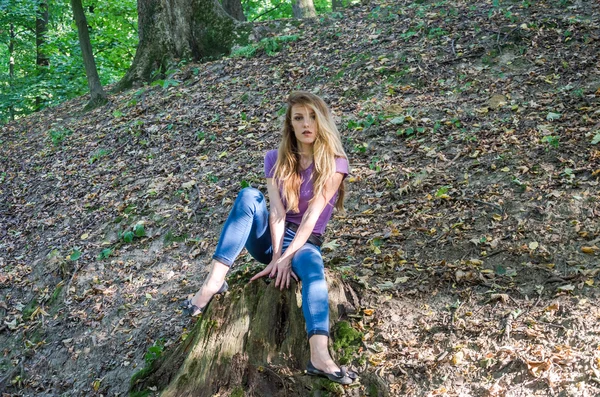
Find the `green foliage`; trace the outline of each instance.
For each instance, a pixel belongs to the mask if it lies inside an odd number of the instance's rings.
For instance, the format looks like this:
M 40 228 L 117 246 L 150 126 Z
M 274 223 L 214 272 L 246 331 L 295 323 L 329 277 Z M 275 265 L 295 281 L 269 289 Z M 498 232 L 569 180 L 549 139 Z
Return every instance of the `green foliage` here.
M 268 38 L 264 38 L 258 43 L 242 47 L 234 48 L 231 53 L 231 57 L 241 57 L 250 58 L 258 54 L 263 52 L 270 56 L 272 56 L 279 52 L 283 48 L 282 43 L 296 42 L 299 38 L 298 34 L 297 35 L 278 36 Z
M 234 388 L 231 393 L 230 396 L 231 397 L 244 397 L 245 395 L 244 389 L 242 387 L 238 386 L 239 387 Z
M 254 56 L 258 47 L 255 45 L 247 45 L 249 46 L 238 47 L 233 49 L 230 56 L 235 58 L 238 57 L 250 58 Z
M 77 261 L 82 255 L 82 253 L 78 247 L 74 247 L 76 248 L 73 248 L 72 252 L 69 258 L 72 261 Z
M 559 138 L 555 136 L 551 135 L 547 136 L 544 136 L 541 140 L 542 143 L 544 143 L 548 144 L 548 146 L 553 148 L 556 149 L 559 147 Z
M 48 305 L 52 305 L 57 302 L 63 290 L 64 286 L 64 281 L 61 281 L 61 282 L 57 284 L 49 300 L 48 301 Z
M 185 242 L 189 236 L 186 234 L 176 235 L 171 231 L 169 229 L 165 235 L 163 241 L 164 246 L 168 246 L 175 242 Z
M 144 368 L 134 374 L 131 379 L 131 384 L 132 386 L 136 384 L 138 380 L 142 379 L 150 373 L 152 364 L 161 356 L 164 350 L 165 341 L 163 338 L 159 338 L 153 345 L 148 348 L 148 350 L 144 356 L 145 366 Z M 137 392 L 133 392 L 129 395 L 145 396 L 150 393 L 147 391 L 141 391 Z
M 49 134 L 51 141 L 54 146 L 59 146 L 63 143 L 67 136 L 71 135 L 73 133 L 69 130 L 68 129 L 64 130 L 50 130 L 48 134 Z
M 342 321 L 337 323 L 334 329 L 334 339 L 333 348 L 339 355 L 339 362 L 343 365 L 348 364 L 352 359 L 354 354 L 357 353 L 362 344 L 362 333 L 353 328 L 347 321 Z
M 145 234 L 144 224 L 140 222 L 135 224 L 133 228 L 122 233 L 120 233 L 120 237 L 123 241 L 123 242 L 128 244 L 133 242 L 135 238 L 140 238 L 145 236 Z
M 133 241 L 134 237 L 134 233 L 132 231 L 128 231 L 124 233 L 123 232 L 122 238 L 125 243 L 130 243 Z
M 593 138 L 591 142 L 591 144 L 595 145 L 599 143 L 600 143 L 600 132 L 597 132 Z M 0 178 L 0 183 L 2 180 L 2 178 Z
M 103 260 L 108 258 L 112 255 L 113 251 L 113 249 L 107 248 L 101 251 L 97 258 L 99 260 Z
M 32 315 L 34 312 L 38 304 L 37 300 L 33 299 L 23 308 L 22 313 L 22 317 L 24 321 L 26 321 L 30 320 Z
M 178 69 L 170 69 L 162 73 L 162 67 L 152 73 L 151 79 L 152 80 L 151 86 L 160 86 L 164 89 L 168 89 L 170 86 L 175 87 L 179 85 L 180 81 L 175 79 L 173 76 L 181 71 Z M 156 78 L 160 76 L 164 76 L 164 78 Z
M 379 172 L 381 171 L 381 167 L 379 164 L 380 160 L 378 156 L 374 156 L 371 160 L 370 165 L 369 163 L 369 168 L 374 171 Z
M 365 116 L 361 113 L 360 116 L 364 116 L 364 118 L 360 120 L 354 120 L 352 119 L 347 121 L 346 127 L 350 130 L 361 130 L 369 128 L 375 125 L 379 125 L 386 118 L 381 115 L 376 115 L 368 114 Z
M 146 235 L 145 232 L 144 226 L 142 223 L 138 223 L 134 226 L 133 230 L 133 234 L 134 233 L 136 237 L 143 237 Z
M 163 338 L 159 338 L 153 345 L 148 348 L 148 352 L 145 354 L 144 359 L 146 366 L 151 366 L 155 360 L 159 358 L 163 351 L 165 342 Z
M 244 13 L 249 21 L 259 20 L 258 21 L 275 19 L 292 18 L 292 10 L 291 1 L 281 0 L 254 0 L 252 1 L 242 1 L 243 5 Z M 313 0 L 317 14 L 323 14 L 331 12 L 331 0 Z M 359 2 L 359 0 L 342 0 L 341 2 L 343 7 L 346 7 Z
M 106 149 L 99 149 L 91 156 L 88 162 L 90 163 L 88 164 L 92 164 L 97 161 L 106 156 L 110 153 L 110 151 Z
M 36 16 L 40 3 L 36 0 L 12 0 L 0 2 L 0 42 L 8 44 L 10 40 L 10 25 L 14 26 L 14 52 L 10 55 L 8 45 L 0 45 L 0 59 L 6 66 L 10 57 L 14 58 L 14 75 L 11 79 L 7 66 L 0 68 L 0 124 L 7 122 L 13 117 L 18 118 L 38 110 L 84 94 L 88 92 L 87 81 L 72 12 L 69 2 L 48 2 L 49 20 L 45 44 L 39 49 L 49 60 L 48 66 L 36 66 L 36 39 L 35 34 Z M 98 0 L 90 7 L 84 3 L 94 55 L 101 83 L 105 85 L 115 82 L 123 76 L 132 61 L 137 43 L 137 0 L 124 0 L 117 2 L 109 0 Z

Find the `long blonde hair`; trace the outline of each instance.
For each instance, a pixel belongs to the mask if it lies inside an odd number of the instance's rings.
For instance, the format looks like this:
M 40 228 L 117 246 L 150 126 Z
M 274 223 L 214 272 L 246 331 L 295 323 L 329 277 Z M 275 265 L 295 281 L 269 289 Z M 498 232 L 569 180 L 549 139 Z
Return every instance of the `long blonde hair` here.
M 278 149 L 278 155 L 273 176 L 282 190 L 282 198 L 286 207 L 286 211 L 299 212 L 299 190 L 302 182 L 300 172 L 300 155 L 292 124 L 292 106 L 301 105 L 315 112 L 316 132 L 316 137 L 313 147 L 313 199 L 319 195 L 324 195 L 325 184 L 336 172 L 336 158 L 342 157 L 347 159 L 341 140 L 339 132 L 333 120 L 330 110 L 321 98 L 311 93 L 302 91 L 295 91 L 290 94 L 287 101 L 287 109 L 282 131 L 282 140 Z M 345 186 L 343 182 L 339 189 L 335 207 L 343 212 L 343 203 L 345 195 Z

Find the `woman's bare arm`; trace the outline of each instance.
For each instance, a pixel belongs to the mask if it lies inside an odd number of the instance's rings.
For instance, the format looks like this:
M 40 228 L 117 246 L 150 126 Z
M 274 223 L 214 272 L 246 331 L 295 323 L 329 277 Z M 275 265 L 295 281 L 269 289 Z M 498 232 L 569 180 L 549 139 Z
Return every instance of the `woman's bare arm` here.
M 267 178 L 267 187 L 270 205 L 269 221 L 271 234 L 273 253 L 273 260 L 278 259 L 281 255 L 284 234 L 285 232 L 285 220 L 286 214 L 284 206 L 280 196 L 279 190 L 273 178 Z
M 340 173 L 336 173 L 326 182 L 323 194 L 313 199 L 304 215 L 293 240 L 284 253 L 277 261 L 277 266 L 271 272 L 271 276 L 277 271 L 276 287 L 288 287 L 290 282 L 291 260 L 296 252 L 307 242 L 315 226 L 317 221 L 326 205 L 328 204 L 338 190 L 344 178 L 344 174 Z

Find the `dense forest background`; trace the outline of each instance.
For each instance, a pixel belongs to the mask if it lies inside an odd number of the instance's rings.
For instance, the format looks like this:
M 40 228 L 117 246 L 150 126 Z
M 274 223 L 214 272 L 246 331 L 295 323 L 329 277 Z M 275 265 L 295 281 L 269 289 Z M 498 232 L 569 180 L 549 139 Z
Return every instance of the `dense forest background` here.
M 1 0 L 0 5 L 0 83 L 0 124 L 87 93 L 87 81 L 71 6 L 67 0 Z M 138 40 L 138 22 L 136 0 L 88 0 L 83 2 L 91 42 L 100 80 L 103 86 L 115 83 L 126 73 L 134 58 Z M 243 0 L 242 5 L 245 18 L 249 21 L 258 21 L 293 17 L 292 0 Z M 318 14 L 332 12 L 332 2 L 328 0 L 314 0 L 314 6 Z M 181 59 L 170 73 L 175 73 L 176 69 L 188 63 L 190 59 Z M 341 6 L 349 5 L 352 0 L 338 1 Z

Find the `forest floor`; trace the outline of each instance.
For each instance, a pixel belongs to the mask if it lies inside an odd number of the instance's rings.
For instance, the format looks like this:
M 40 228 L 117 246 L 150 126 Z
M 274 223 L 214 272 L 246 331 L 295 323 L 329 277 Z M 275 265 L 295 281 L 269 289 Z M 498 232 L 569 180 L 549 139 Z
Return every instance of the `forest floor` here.
M 277 146 L 285 97 L 292 89 L 306 89 L 322 95 L 334 111 L 352 167 L 346 213 L 333 217 L 324 251 L 326 266 L 359 286 L 361 309 L 350 321 L 363 335 L 363 347 L 355 355 L 354 368 L 378 377 L 392 396 L 600 396 L 600 99 L 600 5 L 595 1 L 372 1 L 302 24 L 285 21 L 271 22 L 280 36 L 238 51 L 242 55 L 198 65 L 186 65 L 157 84 L 111 96 L 107 106 L 82 115 L 84 97 L 0 127 L 0 391 L 5 396 L 126 396 L 131 376 L 142 367 L 152 346 L 178 344 L 192 322 L 180 314 L 178 302 L 199 287 L 232 201 L 242 186 L 265 187 L 262 166 L 264 152 Z M 360 385 L 341 393 L 368 395 L 369 391 Z M 253 263 L 247 255 L 241 255 L 238 266 Z

